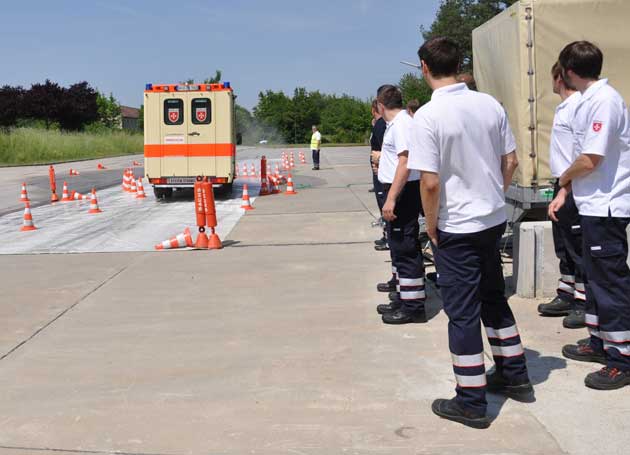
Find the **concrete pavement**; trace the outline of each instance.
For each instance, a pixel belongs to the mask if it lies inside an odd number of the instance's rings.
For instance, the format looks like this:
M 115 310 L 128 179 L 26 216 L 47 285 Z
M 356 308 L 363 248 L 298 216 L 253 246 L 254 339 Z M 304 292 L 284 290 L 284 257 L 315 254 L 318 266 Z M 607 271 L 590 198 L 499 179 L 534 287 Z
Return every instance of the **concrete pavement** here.
M 296 177 L 298 196 L 261 196 L 228 236 L 233 246 L 213 252 L 123 253 L 0 257 L 3 296 L 0 301 L 0 455 L 71 453 L 186 454 L 557 454 L 626 453 L 630 438 L 625 423 L 630 415 L 630 391 L 598 392 L 583 387 L 583 376 L 598 367 L 564 360 L 559 354 L 561 346 L 585 334 L 563 330 L 559 319 L 543 319 L 535 315 L 536 300 L 510 298 L 522 333 L 537 397 L 535 404 L 523 404 L 490 395 L 490 411 L 495 420 L 489 430 L 474 430 L 434 417 L 429 408 L 433 398 L 452 396 L 454 385 L 446 334 L 446 320 L 437 291 L 430 287 L 428 306 L 434 316 L 429 323 L 395 327 L 383 325 L 373 307 L 386 299 L 373 285 L 388 276 L 388 255 L 373 251 L 375 208 L 366 162 L 367 148 L 324 149 L 322 172 L 303 171 Z

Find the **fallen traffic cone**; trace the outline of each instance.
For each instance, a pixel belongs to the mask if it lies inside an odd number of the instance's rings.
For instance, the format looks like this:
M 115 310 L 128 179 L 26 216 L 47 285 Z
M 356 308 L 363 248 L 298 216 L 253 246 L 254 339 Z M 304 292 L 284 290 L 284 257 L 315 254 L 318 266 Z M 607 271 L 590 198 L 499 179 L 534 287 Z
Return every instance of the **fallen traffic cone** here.
M 136 198 L 143 199 L 141 198 L 146 198 L 146 195 L 144 191 L 142 180 L 142 178 L 139 178 L 137 182 L 137 193 Z
M 91 195 L 90 203 L 90 207 L 88 213 L 91 214 L 101 213 L 102 211 L 99 207 L 97 202 L 96 193 L 95 189 L 93 189 Z
M 130 188 L 129 192 L 135 194 L 137 194 L 137 188 L 135 178 L 132 177 L 131 180 Z
M 71 200 L 69 196 L 67 184 L 68 183 L 64 181 L 64 183 L 62 193 L 62 197 L 61 202 L 70 202 Z
M 76 170 L 72 168 L 70 168 L 69 175 L 72 176 L 77 176 L 81 174 Z
M 294 187 L 292 179 L 292 175 L 289 173 L 288 175 L 287 186 L 286 190 L 284 194 L 289 195 L 296 195 L 297 193 L 294 189 Z
M 173 249 L 187 247 L 192 247 L 193 245 L 192 237 L 189 228 L 186 228 L 183 233 L 177 235 L 169 240 L 164 241 L 159 244 L 155 245 L 155 250 Z
M 73 190 L 71 194 L 71 199 L 74 200 L 86 200 L 90 199 L 90 197 L 86 195 L 84 195 Z
M 247 184 L 244 184 L 243 189 L 242 200 L 242 204 L 241 208 L 245 210 L 251 210 L 255 209 L 251 206 L 251 204 L 248 192 L 248 188 Z
M 134 165 L 132 166 L 141 166 L 141 163 L 135 160 L 134 160 L 132 164 Z
M 38 229 L 34 226 L 32 216 L 30 208 L 30 202 L 25 202 L 25 208 L 23 218 L 23 225 L 20 230 L 21 231 L 30 231 Z
M 99 163 L 98 162 L 97 169 L 101 170 L 105 170 L 106 168 L 103 164 Z
M 23 183 L 21 189 L 20 203 L 21 202 L 30 202 L 30 200 L 28 197 L 27 191 L 26 188 L 26 183 Z

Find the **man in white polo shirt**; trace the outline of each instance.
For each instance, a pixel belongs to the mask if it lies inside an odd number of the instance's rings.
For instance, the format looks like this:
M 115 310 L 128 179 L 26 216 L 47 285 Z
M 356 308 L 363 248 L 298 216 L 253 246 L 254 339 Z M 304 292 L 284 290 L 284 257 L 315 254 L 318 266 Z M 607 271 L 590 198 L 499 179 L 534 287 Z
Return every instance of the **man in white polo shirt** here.
M 402 93 L 398 87 L 390 85 L 379 87 L 377 98 L 379 111 L 387 123 L 382 145 L 378 171 L 378 178 L 385 190 L 385 202 L 382 208 L 382 216 L 387 222 L 387 234 L 392 262 L 392 270 L 397 278 L 399 297 L 388 304 L 378 305 L 377 310 L 385 324 L 403 324 L 415 322 L 426 322 L 424 307 L 425 296 L 423 259 L 419 243 L 419 224 L 418 219 L 421 212 L 421 205 L 419 189 L 419 172 L 409 170 L 407 164 L 411 123 L 412 119 L 403 108 Z
M 562 352 L 565 357 L 576 360 L 602 363 L 606 367 L 585 377 L 585 385 L 593 389 L 610 390 L 630 385 L 630 270 L 627 265 L 628 247 L 626 229 L 630 221 L 630 120 L 627 107 L 619 93 L 609 85 L 607 79 L 599 79 L 603 63 L 603 54 L 598 47 L 588 41 L 577 41 L 566 46 L 560 54 L 559 61 L 566 79 L 583 94 L 576 111 L 574 129 L 576 136 L 576 159 L 560 178 L 559 183 L 562 189 L 548 208 L 552 219 L 565 203 L 568 192 L 572 192 L 581 217 L 583 241 L 583 259 L 587 299 L 586 323 L 590 330 L 590 343 L 564 346 Z
M 515 320 L 504 293 L 505 286 L 500 255 L 500 241 L 506 227 L 505 191 L 509 185 L 517 165 L 514 140 L 505 111 L 497 101 L 488 95 L 472 91 L 456 79 L 461 58 L 457 44 L 449 38 L 438 37 L 425 42 L 418 52 L 424 78 L 433 90 L 431 101 L 418 110 L 414 117 L 408 168 L 421 171 L 421 191 L 427 231 L 432 243 L 444 309 L 449 319 L 448 332 L 450 350 L 457 384 L 455 398 L 434 400 L 432 410 L 438 416 L 476 428 L 488 428 L 486 389 L 504 393 L 521 400 L 530 400 L 533 392 L 528 376 L 523 348 Z M 481 320 L 485 327 L 496 366 L 496 372 L 486 377 L 481 329 Z
M 538 305 L 538 311 L 545 316 L 566 316 L 563 321 L 564 327 L 574 329 L 585 327 L 585 291 L 582 268 L 581 223 L 579 214 L 573 196 L 569 194 L 563 207 L 557 214 L 558 222 L 552 221 L 554 248 L 558 258 L 561 277 L 558 284 L 557 295 L 550 303 Z M 553 91 L 561 97 L 562 102 L 557 106 L 554 117 L 550 143 L 550 166 L 553 177 L 559 179 L 562 174 L 572 163 L 575 158 L 574 151 L 574 137 L 572 127 L 576 108 L 581 98 L 581 94 L 569 86 L 563 78 L 561 66 L 556 62 L 552 69 Z M 554 184 L 554 198 L 560 190 L 557 180 Z

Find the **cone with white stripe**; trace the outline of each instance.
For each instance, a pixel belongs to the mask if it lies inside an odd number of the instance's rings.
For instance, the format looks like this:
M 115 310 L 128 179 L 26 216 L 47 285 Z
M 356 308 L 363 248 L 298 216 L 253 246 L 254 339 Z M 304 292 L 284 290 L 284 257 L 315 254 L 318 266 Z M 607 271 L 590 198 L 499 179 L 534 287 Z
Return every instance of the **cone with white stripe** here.
M 242 177 L 244 178 L 248 177 L 247 163 L 243 163 L 242 166 Z
M 141 163 L 135 160 L 134 160 L 132 164 L 134 165 L 132 166 L 141 166 Z
M 28 197 L 26 186 L 26 183 L 22 183 L 21 191 L 20 202 L 24 202 L 25 203 L 30 202 L 30 200 Z
M 155 249 L 158 250 L 172 249 L 188 247 L 192 247 L 193 243 L 192 236 L 189 228 L 187 227 L 184 232 L 168 240 L 163 241 L 159 244 L 155 245 Z
M 134 177 L 131 177 L 130 182 L 130 188 L 129 192 L 132 194 L 137 194 L 137 189 L 136 182 Z
M 137 180 L 137 191 L 136 198 L 139 199 L 146 198 L 146 196 L 143 185 L 142 181 L 142 177 Z
M 278 182 L 278 180 L 273 176 L 269 176 L 269 179 L 271 183 L 272 191 L 271 189 L 271 194 L 276 194 L 280 193 Z
M 261 188 L 258 195 L 263 196 L 271 194 L 268 186 L 267 180 L 266 178 L 261 180 Z
M 252 162 L 250 165 L 250 169 L 249 176 L 251 178 L 255 178 L 256 176 L 256 171 L 255 166 Z
M 68 190 L 67 182 L 65 181 L 64 181 L 62 193 L 62 197 L 61 202 L 69 202 L 71 201 Z
M 254 209 L 251 204 L 248 191 L 248 188 L 247 184 L 244 184 L 243 189 L 242 200 L 242 204 L 241 208 L 245 210 L 252 210 Z
M 297 193 L 294 189 L 293 181 L 292 180 L 292 176 L 290 172 L 288 175 L 287 185 L 286 190 L 284 194 L 289 195 L 296 195 Z
M 69 173 L 70 176 L 78 176 L 81 174 L 78 171 L 72 168 L 70 168 Z
M 84 200 L 88 200 L 91 198 L 87 195 L 84 195 L 73 190 L 71 194 L 71 199 L 73 200 L 77 200 L 81 201 Z
M 25 208 L 23 218 L 23 225 L 20 230 L 21 231 L 32 231 L 37 229 L 34 225 L 30 207 L 30 202 L 25 202 Z
M 303 164 L 307 164 L 304 152 L 300 151 L 300 163 Z
M 103 211 L 99 208 L 98 204 L 95 189 L 93 189 L 90 198 L 90 207 L 88 213 L 91 214 L 101 213 Z

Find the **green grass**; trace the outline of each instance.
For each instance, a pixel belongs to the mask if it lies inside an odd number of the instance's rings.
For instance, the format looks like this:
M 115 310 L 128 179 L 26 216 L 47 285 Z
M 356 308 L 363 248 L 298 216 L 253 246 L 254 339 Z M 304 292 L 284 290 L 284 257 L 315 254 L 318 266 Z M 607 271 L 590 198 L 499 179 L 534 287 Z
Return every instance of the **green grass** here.
M 121 131 L 111 131 L 99 133 L 59 132 L 61 131 L 30 128 L 17 128 L 7 131 L 0 131 L 0 166 L 32 164 L 42 164 L 134 154 L 143 153 L 143 135 L 139 133 L 129 133 Z
M 252 144 L 257 147 L 274 148 L 285 148 L 289 149 L 296 148 L 306 148 L 310 149 L 310 144 L 275 144 L 274 143 L 261 145 L 262 144 Z M 369 144 L 361 143 L 325 143 L 321 144 L 321 148 L 340 147 L 350 147 L 365 146 L 369 146 Z

